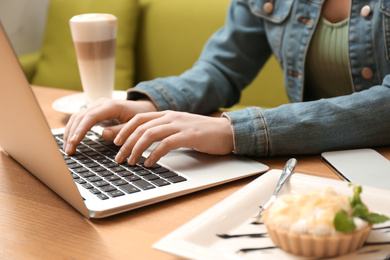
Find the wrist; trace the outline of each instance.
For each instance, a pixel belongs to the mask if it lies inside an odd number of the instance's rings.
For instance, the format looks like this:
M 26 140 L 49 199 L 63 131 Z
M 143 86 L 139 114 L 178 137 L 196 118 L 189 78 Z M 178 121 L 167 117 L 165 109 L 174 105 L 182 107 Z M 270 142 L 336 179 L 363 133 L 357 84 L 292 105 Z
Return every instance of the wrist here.
M 142 112 L 154 112 L 158 111 L 158 110 L 156 106 L 150 99 L 145 97 L 145 98 L 140 99 L 136 100 L 137 104 L 139 104 L 145 111 Z

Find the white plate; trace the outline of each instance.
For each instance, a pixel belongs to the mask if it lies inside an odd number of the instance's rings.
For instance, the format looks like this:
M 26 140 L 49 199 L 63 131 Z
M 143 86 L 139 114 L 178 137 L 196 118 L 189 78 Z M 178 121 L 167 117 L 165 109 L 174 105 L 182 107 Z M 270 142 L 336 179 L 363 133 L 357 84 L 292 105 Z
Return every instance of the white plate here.
M 208 259 L 212 260 L 221 259 L 304 259 L 287 253 L 275 247 L 269 237 L 256 238 L 242 237 L 225 239 L 218 237 L 217 234 L 227 234 L 231 235 L 261 233 L 266 233 L 265 225 L 251 225 L 251 218 L 257 214 L 260 205 L 264 204 L 272 194 L 282 170 L 271 170 L 256 179 L 232 195 L 184 225 L 166 236 L 153 245 L 154 248 L 189 259 Z M 338 193 L 352 196 L 352 189 L 347 182 L 312 176 L 298 173 L 294 173 L 289 181 L 281 191 L 281 195 L 286 192 L 303 193 L 315 189 L 323 189 L 332 186 Z M 390 259 L 390 223 L 386 222 L 381 225 L 375 226 L 368 239 L 368 243 L 383 243 L 380 245 L 367 245 L 354 253 L 333 259 Z M 390 216 L 390 191 L 386 190 L 363 186 L 362 199 L 372 211 Z M 240 249 L 258 249 L 256 250 L 249 250 L 245 253 L 238 253 Z M 383 229 L 374 229 L 380 227 Z M 265 248 L 260 250 L 257 248 Z
M 72 114 L 78 112 L 86 107 L 85 96 L 84 98 L 84 93 L 79 93 L 71 95 L 60 98 L 53 102 L 52 107 L 57 111 L 67 114 L 71 115 Z M 127 96 L 127 92 L 125 91 L 114 91 L 113 94 L 113 98 L 116 99 L 120 99 L 124 100 Z

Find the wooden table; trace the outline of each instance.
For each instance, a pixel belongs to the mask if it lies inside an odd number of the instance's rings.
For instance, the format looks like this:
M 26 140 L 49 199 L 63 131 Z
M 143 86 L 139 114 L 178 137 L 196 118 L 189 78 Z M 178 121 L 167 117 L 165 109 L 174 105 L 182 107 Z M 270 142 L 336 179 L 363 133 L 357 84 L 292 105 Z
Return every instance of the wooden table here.
M 0 259 L 161 259 L 181 259 L 172 255 L 152 249 L 152 245 L 161 238 L 195 217 L 227 197 L 257 177 L 251 177 L 146 207 L 101 220 L 89 220 L 85 218 L 14 161 L 1 152 L 0 157 Z M 57 98 L 77 92 L 43 87 L 34 87 L 34 91 L 51 128 L 64 127 L 69 117 L 52 109 L 51 105 Z M 332 178 L 339 178 L 321 160 L 319 155 L 298 157 L 297 172 Z M 272 169 L 281 169 L 289 157 L 258 159 L 263 163 L 268 165 Z M 381 148 L 378 151 L 390 159 L 390 148 Z

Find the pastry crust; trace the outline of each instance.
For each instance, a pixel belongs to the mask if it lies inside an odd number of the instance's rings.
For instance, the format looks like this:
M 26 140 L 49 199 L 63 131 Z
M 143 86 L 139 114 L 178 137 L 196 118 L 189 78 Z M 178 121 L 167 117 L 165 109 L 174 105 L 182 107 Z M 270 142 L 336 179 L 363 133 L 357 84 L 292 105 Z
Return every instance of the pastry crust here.
M 336 234 L 321 236 L 322 235 L 300 234 L 278 227 L 269 221 L 268 220 L 269 207 L 264 211 L 263 218 L 264 223 L 268 231 L 270 237 L 275 245 L 287 252 L 300 256 L 320 258 L 339 256 L 350 253 L 362 247 L 367 239 L 372 229 L 372 225 L 368 225 L 361 229 L 348 233 L 343 233 L 339 232 Z

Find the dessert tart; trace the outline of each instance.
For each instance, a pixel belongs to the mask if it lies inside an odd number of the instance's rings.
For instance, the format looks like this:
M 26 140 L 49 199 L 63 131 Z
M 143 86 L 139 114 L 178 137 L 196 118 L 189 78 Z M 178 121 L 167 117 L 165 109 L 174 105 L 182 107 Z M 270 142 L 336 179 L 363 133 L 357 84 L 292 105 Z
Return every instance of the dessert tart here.
M 321 191 L 313 191 L 303 194 L 287 194 L 279 196 L 264 212 L 263 217 L 263 221 L 274 244 L 285 251 L 296 255 L 319 258 L 339 256 L 350 253 L 362 247 L 370 234 L 373 224 L 383 222 L 390 219 L 385 216 L 369 212 L 367 208 L 360 199 L 360 194 L 363 188 L 354 186 L 354 194 L 352 198 L 338 194 L 331 188 Z

